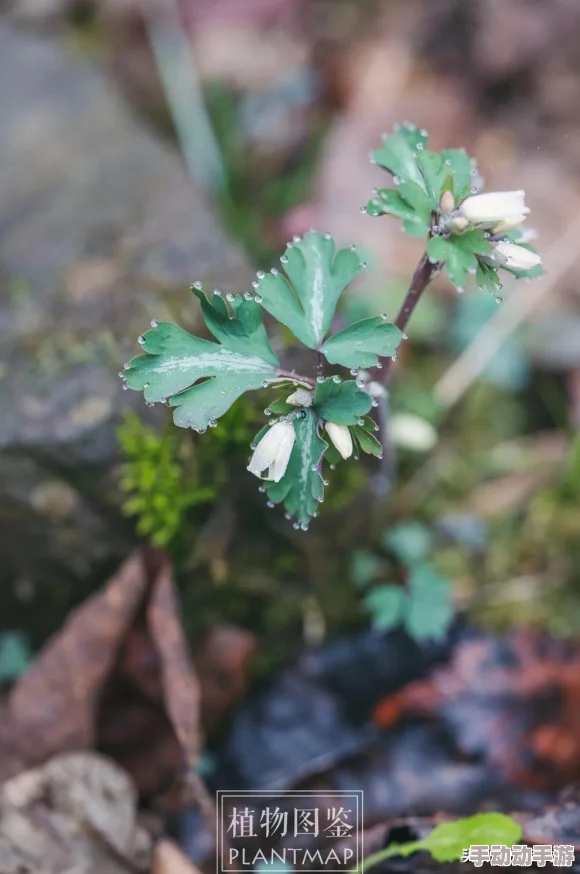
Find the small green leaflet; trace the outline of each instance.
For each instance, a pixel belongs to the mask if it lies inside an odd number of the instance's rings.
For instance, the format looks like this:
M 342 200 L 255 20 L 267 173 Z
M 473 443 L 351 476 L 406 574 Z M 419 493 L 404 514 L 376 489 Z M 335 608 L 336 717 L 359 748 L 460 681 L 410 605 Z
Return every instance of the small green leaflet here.
M 317 385 L 315 390 L 314 409 L 322 419 L 344 425 L 356 425 L 361 417 L 366 415 L 371 407 L 371 399 L 369 395 L 358 389 L 356 382 L 351 380 L 345 382 L 337 383 L 331 378 Z
M 0 682 L 12 681 L 23 674 L 29 666 L 31 661 L 32 655 L 27 639 L 21 631 L 5 631 L 0 633 Z
M 281 258 L 287 277 L 275 270 L 265 275 L 258 274 L 257 292 L 265 309 L 279 321 L 286 325 L 304 345 L 313 349 L 319 347 L 330 328 L 339 297 L 348 284 L 355 278 L 364 266 L 355 249 L 342 249 L 335 254 L 335 244 L 330 236 L 310 231 L 303 238 L 292 243 Z
M 407 596 L 403 588 L 387 584 L 374 587 L 365 597 L 364 602 L 372 617 L 372 623 L 374 628 L 385 631 L 393 628 L 403 619 L 403 611 L 406 607 Z
M 401 219 L 404 230 L 411 236 L 422 237 L 428 234 L 430 229 L 430 211 L 428 207 L 426 216 L 423 211 L 417 212 L 403 197 L 396 189 L 380 189 L 367 205 L 366 210 L 370 215 L 375 216 L 383 214 L 388 214 Z M 404 189 L 409 191 L 413 185 L 420 191 L 426 200 L 426 195 L 416 183 L 407 182 Z
M 427 131 L 417 129 L 413 124 L 406 124 L 402 126 L 395 127 L 393 134 L 383 137 L 383 143 L 381 147 L 373 151 L 371 157 L 371 162 L 377 164 L 391 172 L 393 176 L 402 181 L 412 180 L 423 187 L 423 179 L 416 160 L 418 149 L 424 149 L 428 141 Z
M 485 237 L 483 231 L 471 230 L 461 234 L 456 234 L 447 239 L 440 236 L 431 237 L 427 245 L 427 254 L 433 263 L 440 262 L 444 263 L 451 282 L 458 288 L 463 288 L 467 280 L 469 273 L 475 271 L 479 262 L 479 256 L 490 256 L 493 249 Z
M 355 441 L 355 444 L 359 447 L 361 451 L 379 458 L 383 458 L 383 447 L 379 440 L 372 434 L 364 428 L 359 426 L 351 428 L 351 433 Z
M 434 571 L 430 565 L 424 564 L 412 567 L 408 579 L 409 601 L 408 608 L 405 618 L 405 626 L 409 634 L 416 640 L 441 637 L 445 634 L 453 618 L 454 612 L 451 596 L 451 588 L 449 582 Z
M 401 622 L 411 637 L 417 640 L 421 640 L 441 637 L 448 629 L 454 615 L 450 584 L 436 573 L 429 564 L 422 564 L 411 567 L 406 588 L 391 584 L 386 584 L 375 587 L 366 596 L 364 601 L 371 615 L 373 626 L 385 630 L 389 629 Z
M 409 856 L 417 852 L 428 852 L 439 863 L 462 860 L 464 850 L 477 845 L 499 845 L 510 847 L 520 842 L 522 835 L 522 829 L 519 823 L 507 815 L 495 812 L 485 812 L 452 822 L 438 824 L 424 839 L 402 844 L 392 844 L 388 847 L 373 854 L 364 860 L 364 868 L 367 870 L 388 858 L 399 856 Z
M 279 362 L 267 338 L 259 305 L 238 295 L 233 302 L 234 317 L 230 318 L 225 300 L 215 294 L 209 302 L 202 292 L 196 290 L 207 326 L 219 343 L 201 339 L 170 323 L 161 322 L 143 335 L 142 344 L 145 355 L 133 358 L 125 374 L 128 388 L 142 390 L 147 402 L 167 401 L 175 407 L 174 420 L 176 425 L 202 430 L 226 412 L 234 401 L 247 390 L 258 389 L 264 384 L 278 379 Z
M 464 148 L 444 150 L 440 152 L 446 175 L 451 174 L 453 181 L 453 186 L 451 189 L 457 204 L 471 193 L 473 179 L 477 174 L 475 161 L 469 157 Z
M 438 210 L 442 195 L 446 191 L 451 191 L 457 204 L 471 192 L 472 176 L 476 173 L 475 164 L 463 149 L 450 149 L 437 153 L 426 150 L 428 139 L 427 132 L 408 124 L 398 128 L 389 136 L 384 137 L 383 146 L 372 153 L 371 161 L 390 171 L 398 188 L 377 190 L 372 200 L 367 204 L 366 211 L 373 216 L 389 214 L 401 219 L 405 231 L 411 235 L 419 237 L 429 233 L 432 214 Z
M 287 511 L 301 527 L 308 526 L 311 517 L 317 513 L 318 504 L 323 498 L 324 487 L 320 470 L 322 456 L 329 444 L 318 435 L 319 421 L 317 416 L 311 409 L 303 411 L 294 417 L 293 421 L 296 435 L 296 439 L 285 474 L 279 482 L 263 481 L 268 497 L 273 503 L 283 503 Z
M 391 357 L 396 350 L 402 338 L 402 332 L 394 324 L 386 322 L 380 317 L 372 317 L 355 322 L 345 329 L 333 335 L 326 340 L 320 350 L 331 364 L 338 364 L 351 368 L 368 368 L 378 365 L 378 356 L 385 357 Z

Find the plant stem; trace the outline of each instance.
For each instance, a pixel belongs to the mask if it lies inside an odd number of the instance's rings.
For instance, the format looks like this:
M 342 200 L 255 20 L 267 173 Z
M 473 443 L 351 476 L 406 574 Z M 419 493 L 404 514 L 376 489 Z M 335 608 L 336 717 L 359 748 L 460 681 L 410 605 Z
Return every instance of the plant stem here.
M 441 265 L 431 263 L 426 253 L 424 253 L 414 273 L 408 290 L 400 310 L 394 323 L 400 330 L 404 332 L 411 316 L 423 292 L 429 284 L 433 276 L 438 270 Z M 373 371 L 373 375 L 376 380 L 384 384 L 388 382 L 393 362 L 393 358 L 388 358 L 383 365 L 381 372 Z
M 281 369 L 277 371 L 279 379 L 289 380 L 302 385 L 307 388 L 311 389 L 315 388 L 315 380 L 312 378 L 297 374 L 293 371 L 287 371 Z

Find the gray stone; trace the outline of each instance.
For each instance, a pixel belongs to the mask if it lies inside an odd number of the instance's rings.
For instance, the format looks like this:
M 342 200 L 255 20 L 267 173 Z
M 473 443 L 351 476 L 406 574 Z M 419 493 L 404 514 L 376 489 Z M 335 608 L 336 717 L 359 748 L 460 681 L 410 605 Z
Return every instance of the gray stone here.
M 0 18 L 0 410 L 0 612 L 4 621 L 15 583 L 23 577 L 35 591 L 49 581 L 62 586 L 93 577 L 120 558 L 128 546 L 130 526 L 120 524 L 118 493 L 111 486 L 118 458 L 115 428 L 125 407 L 132 405 L 144 411 L 143 398 L 123 390 L 117 374 L 126 359 L 140 352 L 135 340 L 153 319 L 173 318 L 190 327 L 198 312 L 188 288 L 198 278 L 212 287 L 241 290 L 251 275 L 242 255 L 225 237 L 211 209 L 192 184 L 175 149 L 138 123 L 105 74 L 58 39 L 19 29 Z

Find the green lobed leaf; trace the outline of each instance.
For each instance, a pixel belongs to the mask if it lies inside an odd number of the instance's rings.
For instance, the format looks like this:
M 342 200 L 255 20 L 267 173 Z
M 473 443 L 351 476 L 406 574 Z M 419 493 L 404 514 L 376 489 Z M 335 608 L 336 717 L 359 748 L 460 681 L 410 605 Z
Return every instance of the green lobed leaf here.
M 499 288 L 501 282 L 497 272 L 492 266 L 482 259 L 478 258 L 477 261 L 476 280 L 477 286 L 481 289 L 485 289 L 493 293 Z
M 339 297 L 346 287 L 364 267 L 355 249 L 341 249 L 335 255 L 335 244 L 330 236 L 310 231 L 301 240 L 291 243 L 281 260 L 284 265 L 286 276 L 276 270 L 258 278 L 257 293 L 262 299 L 262 306 L 279 321 L 287 326 L 303 344 L 310 348 L 318 348 L 329 331 Z
M 445 238 L 437 236 L 430 239 L 427 245 L 427 253 L 432 261 L 439 261 L 444 263 L 451 282 L 458 288 L 464 288 L 470 270 L 476 269 L 477 261 L 475 254 L 457 241 L 458 237 Z
M 395 352 L 402 338 L 402 332 L 394 324 L 386 322 L 380 317 L 372 317 L 355 322 L 345 329 L 329 337 L 322 346 L 321 351 L 331 364 L 338 364 L 352 368 L 358 367 L 367 368 L 375 366 L 378 362 L 378 356 L 389 357 Z
M 226 303 L 216 295 L 210 303 L 200 291 L 203 314 L 209 329 L 220 342 L 216 343 L 195 336 L 173 324 L 162 322 L 144 334 L 142 346 L 146 354 L 133 358 L 125 374 L 128 388 L 142 390 L 148 402 L 168 401 L 175 408 L 174 419 L 176 425 L 202 430 L 226 412 L 234 401 L 246 391 L 260 388 L 263 384 L 277 380 L 279 362 L 266 336 L 259 304 L 238 297 L 234 304 L 235 317 L 229 318 Z
M 395 129 L 391 135 L 384 138 L 382 146 L 372 152 L 371 161 L 390 171 L 393 175 L 402 181 L 412 181 L 423 187 L 424 181 L 416 160 L 418 146 L 424 148 L 428 140 L 428 135 L 426 131 L 421 131 L 411 124 L 406 124 Z
M 432 152 L 424 150 L 417 153 L 417 163 L 424 181 L 424 188 L 426 192 L 430 208 L 435 211 L 439 208 L 443 187 L 447 174 L 447 168 L 443 165 L 442 156 L 438 153 Z
M 409 633 L 413 638 L 418 640 L 441 637 L 447 630 L 453 618 L 454 612 L 451 594 L 451 587 L 448 581 L 443 578 L 428 564 L 420 564 L 412 567 L 408 578 L 409 594 L 409 603 L 405 618 L 405 625 Z
M 457 204 L 471 193 L 472 181 L 472 172 L 475 168 L 472 160 L 464 149 L 448 149 L 440 152 L 444 167 L 451 173 L 453 180 L 453 193 Z
M 370 454 L 378 458 L 382 458 L 383 454 L 383 447 L 379 440 L 372 434 L 362 427 L 356 426 L 352 428 L 352 435 L 361 450 L 367 454 Z
M 278 416 L 285 415 L 292 411 L 297 409 L 294 405 L 290 404 L 283 398 L 279 398 L 274 401 L 268 404 L 269 407 L 273 415 Z
M 263 481 L 269 498 L 273 503 L 283 503 L 288 513 L 302 526 L 307 526 L 312 516 L 317 512 L 319 500 L 323 498 L 324 487 L 320 470 L 322 456 L 329 444 L 319 436 L 319 418 L 310 408 L 295 416 L 293 420 L 296 435 L 296 439 L 285 474 L 279 482 Z
M 373 627 L 383 630 L 389 630 L 393 628 L 399 623 L 407 598 L 405 591 L 399 586 L 388 584 L 374 587 L 364 598 L 364 602 L 371 615 Z
M 398 190 L 391 189 L 381 189 L 366 206 L 367 213 L 373 216 L 388 214 L 401 219 L 405 231 L 413 236 L 422 237 L 428 234 L 430 229 L 430 214 L 428 208 L 426 215 L 424 210 L 420 213 L 416 212 L 413 206 L 402 197 Z M 400 187 L 408 191 L 407 185 L 422 191 L 414 182 L 403 183 Z M 426 193 L 422 192 L 423 196 L 427 201 Z
M 371 409 L 371 399 L 369 395 L 358 389 L 356 382 L 351 380 L 344 382 L 337 383 L 330 377 L 322 383 L 318 383 L 315 390 L 314 409 L 322 419 L 344 425 L 354 425 Z

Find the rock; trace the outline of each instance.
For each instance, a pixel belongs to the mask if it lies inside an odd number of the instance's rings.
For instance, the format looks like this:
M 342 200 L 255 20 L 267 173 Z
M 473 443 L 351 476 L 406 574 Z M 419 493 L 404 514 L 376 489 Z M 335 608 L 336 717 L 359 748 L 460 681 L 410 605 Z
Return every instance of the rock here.
M 18 29 L 0 17 L 0 405 L 0 613 L 13 628 L 24 622 L 41 638 L 55 627 L 42 613 L 56 592 L 60 616 L 124 555 L 132 538 L 131 525 L 121 521 L 115 475 L 119 455 L 114 431 L 125 407 L 136 406 L 145 413 L 142 396 L 122 390 L 117 374 L 126 359 L 140 351 L 135 340 L 153 318 L 170 317 L 190 326 L 196 313 L 187 288 L 196 279 L 239 291 L 251 275 L 242 255 L 225 237 L 210 208 L 193 186 L 175 149 L 136 122 L 104 73 L 57 39 Z

